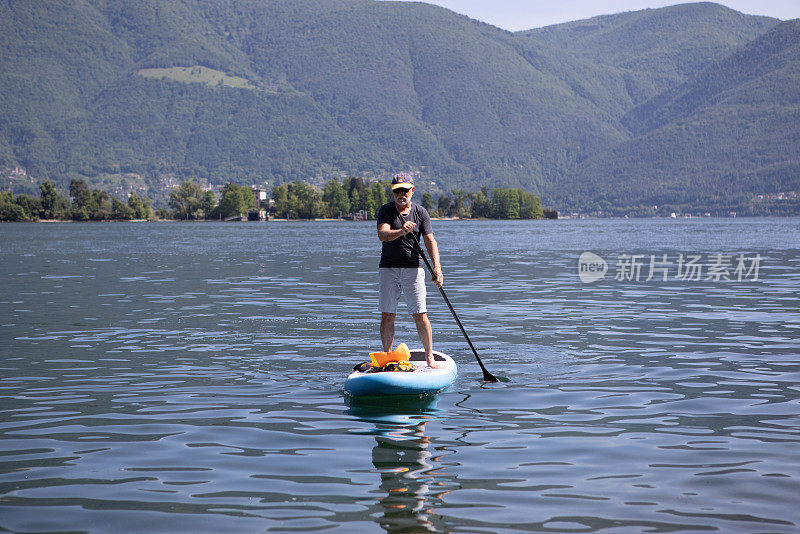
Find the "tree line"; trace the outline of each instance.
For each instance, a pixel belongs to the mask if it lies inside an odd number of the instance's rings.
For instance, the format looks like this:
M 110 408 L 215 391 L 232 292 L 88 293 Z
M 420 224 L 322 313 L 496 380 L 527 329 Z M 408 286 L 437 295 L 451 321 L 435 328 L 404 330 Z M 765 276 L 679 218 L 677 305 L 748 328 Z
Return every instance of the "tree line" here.
M 219 203 L 213 191 L 205 190 L 194 181 L 186 181 L 170 191 L 168 208 L 153 209 L 151 200 L 132 192 L 126 203 L 100 189 L 91 190 L 85 181 L 72 179 L 68 193 L 59 191 L 52 182 L 46 181 L 39 186 L 40 199 L 24 194 L 15 195 L 8 191 L 0 191 L 0 221 L 24 221 L 47 220 L 82 221 L 145 220 L 153 218 L 191 220 L 225 218 L 237 215 L 244 215 L 255 202 L 253 191 L 248 187 L 232 184 L 227 185 L 222 189 Z
M 229 183 L 222 188 L 219 203 L 213 191 L 204 189 L 194 181 L 184 181 L 181 185 L 170 191 L 168 204 L 169 210 L 158 210 L 159 217 L 166 219 L 195 220 L 214 220 L 227 219 L 231 217 L 246 217 L 248 210 L 255 206 L 256 199 L 255 195 L 250 187 Z
M 93 221 L 145 219 L 216 220 L 247 216 L 248 211 L 257 205 L 254 191 L 246 186 L 230 183 L 221 189 L 219 200 L 213 191 L 205 189 L 195 181 L 187 180 L 169 192 L 168 208 L 153 209 L 151 201 L 132 192 L 126 203 L 99 189 L 91 190 L 83 180 L 72 180 L 67 194 L 58 190 L 50 181 L 40 184 L 40 198 L 4 191 L 0 193 L 0 221 L 60 220 Z M 380 206 L 394 199 L 389 182 L 369 182 L 363 178 L 349 177 L 341 181 L 329 180 L 322 188 L 300 181 L 273 186 L 269 214 L 279 218 L 298 219 L 345 218 L 360 213 L 367 219 L 374 219 Z M 542 209 L 539 197 L 522 189 L 482 187 L 477 193 L 454 189 L 437 197 L 427 192 L 415 198 L 434 217 L 510 219 L 557 218 L 556 212 Z
M 72 180 L 68 195 L 56 189 L 52 182 L 46 181 L 39 186 L 40 198 L 35 198 L 25 194 L 15 195 L 9 191 L 0 191 L 0 221 L 68 220 L 89 221 L 148 219 L 153 218 L 154 214 L 150 200 L 132 193 L 126 203 L 100 189 L 91 190 L 83 180 Z
M 341 184 L 336 180 L 329 180 L 322 189 L 300 181 L 273 187 L 272 195 L 275 205 L 275 216 L 282 218 L 337 218 L 362 211 L 367 219 L 374 219 L 380 206 L 392 200 L 393 196 L 389 182 L 368 182 L 361 178 L 348 177 Z M 558 217 L 556 212 L 542 209 L 540 198 L 532 193 L 516 188 L 493 188 L 483 187 L 477 192 L 468 192 L 458 189 L 435 196 L 427 192 L 415 198 L 433 217 L 481 218 L 502 219 L 537 219 Z
M 359 213 L 368 219 L 375 219 L 380 206 L 394 199 L 389 181 L 370 182 L 360 177 L 347 177 L 341 183 L 337 180 L 328 180 L 322 188 L 299 180 L 272 187 L 270 215 L 279 218 L 294 219 L 347 218 Z M 430 192 L 414 198 L 435 217 L 510 219 L 528 219 L 557 218 L 556 211 L 542 209 L 540 198 L 532 193 L 516 188 L 483 188 L 477 192 L 467 192 L 458 188 L 434 197 Z M 233 184 L 225 185 L 218 204 L 212 191 L 204 191 L 196 182 L 186 181 L 169 193 L 169 206 L 171 211 L 158 210 L 161 217 L 189 220 L 217 219 L 247 215 L 247 211 L 255 205 L 256 200 L 250 188 Z

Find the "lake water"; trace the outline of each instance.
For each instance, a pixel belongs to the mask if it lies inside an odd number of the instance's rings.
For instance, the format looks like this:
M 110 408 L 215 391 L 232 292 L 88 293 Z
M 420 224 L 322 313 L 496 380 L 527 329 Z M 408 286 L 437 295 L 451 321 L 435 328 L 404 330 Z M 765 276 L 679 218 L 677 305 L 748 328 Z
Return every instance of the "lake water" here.
M 455 385 L 432 400 L 356 404 L 343 396 L 342 383 L 351 368 L 379 347 L 376 287 L 378 244 L 373 223 L 0 224 L 0 528 L 18 532 L 254 532 L 272 531 L 391 532 L 648 532 L 797 533 L 800 524 L 800 219 L 706 219 L 690 220 L 434 221 L 434 230 L 442 252 L 446 291 L 489 371 L 509 381 L 484 385 L 472 354 L 436 290 L 429 289 L 428 301 L 436 348 L 453 355 L 461 368 Z M 578 259 L 589 250 L 607 262 L 606 277 L 588 284 L 579 279 Z M 400 307 L 396 341 L 419 345 L 412 322 Z

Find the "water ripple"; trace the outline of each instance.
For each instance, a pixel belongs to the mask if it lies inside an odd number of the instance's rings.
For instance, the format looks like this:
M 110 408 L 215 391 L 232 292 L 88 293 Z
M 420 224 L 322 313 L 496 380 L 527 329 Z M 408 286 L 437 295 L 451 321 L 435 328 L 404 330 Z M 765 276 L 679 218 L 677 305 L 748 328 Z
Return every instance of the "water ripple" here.
M 449 295 L 488 368 L 510 382 L 483 385 L 470 350 L 434 291 L 428 298 L 437 347 L 456 356 L 462 372 L 453 387 L 439 397 L 373 404 L 348 401 L 341 393 L 343 376 L 377 344 L 376 258 L 379 248 L 372 224 L 302 223 L 295 224 L 15 225 L 3 228 L 1 278 L 9 281 L 0 296 L 2 348 L 0 390 L 0 529 L 15 531 L 221 532 L 280 530 L 362 532 L 797 532 L 800 471 L 796 453 L 800 439 L 800 292 L 800 222 L 788 218 L 747 221 L 661 221 L 435 222 Z M 626 282 L 607 279 L 587 286 L 577 279 L 577 257 L 586 249 L 611 258 L 618 254 L 759 253 L 764 258 L 763 279 L 755 282 Z M 413 322 L 399 316 L 397 339 L 417 345 Z

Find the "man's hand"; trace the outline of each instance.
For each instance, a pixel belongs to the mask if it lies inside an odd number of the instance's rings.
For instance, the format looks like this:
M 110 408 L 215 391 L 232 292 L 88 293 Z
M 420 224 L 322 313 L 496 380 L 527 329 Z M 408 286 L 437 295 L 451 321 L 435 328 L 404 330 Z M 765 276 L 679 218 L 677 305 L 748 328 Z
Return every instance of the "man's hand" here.
M 437 268 L 434 269 L 434 276 L 432 277 L 432 281 L 434 282 L 437 287 L 442 287 L 443 281 L 443 275 L 441 269 L 437 267 Z
M 407 221 L 398 229 L 392 229 L 388 223 L 382 223 L 378 229 L 378 237 L 381 242 L 393 241 L 406 235 L 412 232 L 417 225 L 417 224 L 411 221 Z

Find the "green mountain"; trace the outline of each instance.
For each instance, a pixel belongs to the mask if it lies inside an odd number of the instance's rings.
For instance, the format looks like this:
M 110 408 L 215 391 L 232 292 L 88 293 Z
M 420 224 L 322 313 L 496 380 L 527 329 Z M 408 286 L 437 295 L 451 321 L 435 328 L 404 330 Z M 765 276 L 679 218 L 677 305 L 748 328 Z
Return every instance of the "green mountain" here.
M 458 186 L 473 191 L 484 185 L 522 187 L 544 195 L 545 204 L 584 208 L 610 197 L 620 180 L 611 154 L 674 123 L 679 89 L 726 58 L 735 58 L 780 21 L 745 15 L 714 4 L 691 4 L 613 15 L 514 34 L 428 4 L 363 0 L 271 0 L 267 2 L 228 0 L 50 0 L 0 3 L 0 171 L 23 167 L 34 180 L 50 179 L 63 186 L 76 177 L 94 186 L 120 178 L 149 187 L 151 196 L 177 180 L 195 177 L 213 182 L 277 183 L 326 175 L 354 174 L 379 177 L 400 169 L 417 171 L 427 192 Z M 756 140 L 771 136 L 763 114 L 769 95 L 760 90 L 742 114 Z M 700 169 L 707 154 L 691 150 L 694 140 L 677 130 L 675 142 Z M 625 169 L 630 177 L 641 177 L 652 161 L 630 158 Z M 691 98 L 698 110 L 711 103 L 701 91 Z M 10 182 L 18 192 L 34 186 L 17 177 Z M 762 158 L 765 166 L 782 161 L 774 150 Z M 768 193 L 785 181 L 772 180 L 761 188 Z M 698 180 L 697 198 L 705 198 L 707 185 Z M 578 180 L 583 186 L 564 194 Z M 797 152 L 795 138 L 785 140 Z
M 569 179 L 562 182 L 561 188 L 576 191 L 578 197 L 591 195 L 614 206 L 631 206 L 668 203 L 691 206 L 726 207 L 744 203 L 755 195 L 800 190 L 800 158 L 797 150 L 800 137 L 800 19 L 780 24 L 735 53 L 711 63 L 683 83 L 632 109 L 622 120 L 635 137 L 580 164 Z
M 583 77 L 582 91 L 588 94 L 598 93 L 611 99 L 597 102 L 602 107 L 611 107 L 621 115 L 632 107 L 684 81 L 711 61 L 722 58 L 775 25 L 778 21 L 769 17 L 749 16 L 717 4 L 705 2 L 678 5 L 659 9 L 650 9 L 604 16 L 556 25 L 520 33 L 526 38 L 537 41 L 559 51 L 559 57 L 574 57 L 582 60 L 597 74 Z
M 800 92 L 795 90 L 800 72 L 800 19 L 780 24 L 742 49 L 708 65 L 685 82 L 632 109 L 623 119 L 623 123 L 636 134 L 652 131 L 673 122 L 685 120 L 706 108 L 728 104 L 743 104 L 765 108 L 790 107 L 800 105 Z

